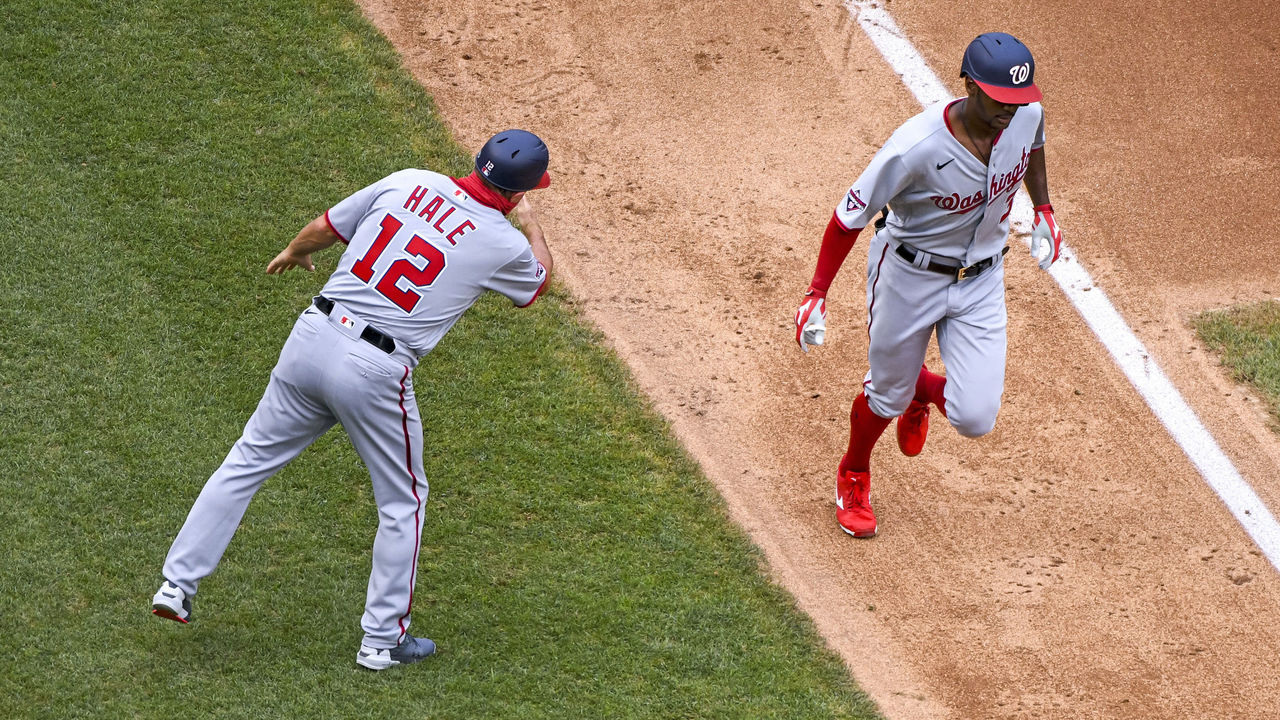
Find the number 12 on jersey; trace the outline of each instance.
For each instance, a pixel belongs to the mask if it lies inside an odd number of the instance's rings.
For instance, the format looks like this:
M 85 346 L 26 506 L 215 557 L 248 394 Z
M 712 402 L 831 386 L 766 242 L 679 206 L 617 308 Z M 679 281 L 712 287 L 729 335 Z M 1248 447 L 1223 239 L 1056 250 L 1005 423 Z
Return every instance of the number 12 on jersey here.
M 421 299 L 421 294 L 411 289 L 402 289 L 396 285 L 401 278 L 405 278 L 415 287 L 427 287 L 433 283 L 446 266 L 446 259 L 444 253 L 415 233 L 404 247 L 404 253 L 425 258 L 427 262 L 423 268 L 418 268 L 406 257 L 392 262 L 375 285 L 375 289 L 407 313 L 411 312 Z M 374 265 L 404 224 L 389 213 L 380 222 L 381 230 L 364 256 L 353 265 L 351 272 L 366 284 L 372 281 L 374 274 Z

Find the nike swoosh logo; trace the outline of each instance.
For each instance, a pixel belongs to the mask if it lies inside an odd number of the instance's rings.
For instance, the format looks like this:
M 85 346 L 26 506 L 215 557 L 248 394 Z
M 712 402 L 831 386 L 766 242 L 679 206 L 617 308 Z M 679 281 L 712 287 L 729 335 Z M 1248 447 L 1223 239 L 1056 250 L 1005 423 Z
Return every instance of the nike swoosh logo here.
M 943 163 L 935 165 L 937 170 L 941 170 L 949 164 L 955 160 L 952 158 L 947 161 Z

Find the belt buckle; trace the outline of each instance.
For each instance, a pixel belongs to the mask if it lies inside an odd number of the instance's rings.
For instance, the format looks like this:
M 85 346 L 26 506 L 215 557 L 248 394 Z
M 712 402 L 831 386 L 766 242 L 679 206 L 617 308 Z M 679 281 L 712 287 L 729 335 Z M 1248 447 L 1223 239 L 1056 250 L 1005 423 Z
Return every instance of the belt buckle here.
M 967 272 L 970 268 L 961 266 L 963 267 L 958 268 L 956 272 L 956 282 L 962 281 L 966 278 Z

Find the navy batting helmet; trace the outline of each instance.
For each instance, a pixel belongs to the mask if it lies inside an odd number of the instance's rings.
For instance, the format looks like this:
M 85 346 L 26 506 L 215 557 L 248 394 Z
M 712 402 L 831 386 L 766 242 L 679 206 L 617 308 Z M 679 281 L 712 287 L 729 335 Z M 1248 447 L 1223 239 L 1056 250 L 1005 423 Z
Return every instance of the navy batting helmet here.
M 1024 104 L 1041 101 L 1042 93 L 1034 83 L 1034 60 L 1029 50 L 1018 40 L 1010 34 L 996 32 L 981 34 L 968 45 L 962 60 L 961 76 L 970 78 L 989 96 L 995 101 L 1006 104 Z
M 508 191 L 519 192 L 549 187 L 550 177 L 546 170 L 549 163 L 549 152 L 542 140 L 532 133 L 517 128 L 498 133 L 488 140 L 477 155 L 475 161 L 475 169 L 482 177 L 495 186 Z

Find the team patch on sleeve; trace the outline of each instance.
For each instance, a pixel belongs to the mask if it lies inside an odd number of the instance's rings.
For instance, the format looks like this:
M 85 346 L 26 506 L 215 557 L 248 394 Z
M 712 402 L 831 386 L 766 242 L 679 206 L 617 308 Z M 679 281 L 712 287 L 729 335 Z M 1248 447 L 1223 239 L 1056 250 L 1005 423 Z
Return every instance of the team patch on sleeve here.
M 857 212 L 866 209 L 866 203 L 860 197 L 856 189 L 851 188 L 846 197 L 846 212 Z

